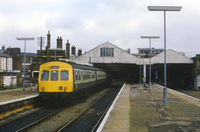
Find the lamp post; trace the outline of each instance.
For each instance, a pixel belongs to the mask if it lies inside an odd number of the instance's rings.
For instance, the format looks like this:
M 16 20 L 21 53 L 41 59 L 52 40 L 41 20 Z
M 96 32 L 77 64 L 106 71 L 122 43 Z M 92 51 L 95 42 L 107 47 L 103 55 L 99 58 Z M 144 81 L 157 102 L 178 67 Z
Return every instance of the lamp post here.
M 151 39 L 158 39 L 161 37 L 157 36 L 141 36 L 142 39 L 149 39 L 149 46 L 150 52 L 149 65 L 149 92 L 151 92 Z
M 25 41 L 24 48 L 24 58 L 23 71 L 24 76 L 23 83 L 23 91 L 25 91 L 25 70 L 26 56 L 26 41 L 29 40 L 33 40 L 36 38 L 17 38 L 17 40 L 24 40 Z
M 167 90 L 166 83 L 167 85 L 166 80 L 166 11 L 180 11 L 182 7 L 183 6 L 148 6 L 148 10 L 151 11 L 164 11 L 164 82 L 163 97 L 163 105 L 166 106 L 167 104 Z

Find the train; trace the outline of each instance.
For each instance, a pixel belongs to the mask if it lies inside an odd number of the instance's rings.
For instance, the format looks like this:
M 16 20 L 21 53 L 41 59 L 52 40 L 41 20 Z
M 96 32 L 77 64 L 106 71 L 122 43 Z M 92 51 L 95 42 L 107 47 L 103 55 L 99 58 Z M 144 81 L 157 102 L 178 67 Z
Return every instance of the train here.
M 43 98 L 49 98 L 54 99 L 54 98 L 70 96 L 74 96 L 78 94 L 81 94 L 89 90 L 94 89 L 97 87 L 101 86 L 105 86 L 107 83 L 107 73 L 105 70 L 91 66 L 74 63 L 70 62 L 60 61 L 50 61 L 52 62 L 47 62 L 40 65 L 38 81 L 38 88 L 39 96 Z

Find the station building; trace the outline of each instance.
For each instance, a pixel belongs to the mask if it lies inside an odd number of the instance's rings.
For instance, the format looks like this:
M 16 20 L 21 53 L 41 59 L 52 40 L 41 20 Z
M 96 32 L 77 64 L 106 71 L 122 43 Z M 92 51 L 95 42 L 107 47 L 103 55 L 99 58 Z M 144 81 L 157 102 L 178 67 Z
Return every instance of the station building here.
M 120 48 L 115 45 L 108 42 L 106 42 L 102 44 L 74 59 L 73 61 L 77 63 L 86 64 L 92 64 L 97 67 L 103 68 L 107 70 L 109 74 L 110 78 L 114 79 L 123 80 L 134 83 L 137 83 L 142 81 L 142 77 L 146 83 L 149 79 L 149 61 L 148 54 L 146 58 L 140 55 L 139 57 L 136 55 L 131 54 L 129 50 L 127 51 Z M 193 60 L 187 57 L 183 54 L 170 49 L 166 50 L 167 56 L 167 84 L 169 87 L 184 88 L 188 88 L 193 86 Z M 151 74 L 152 82 L 156 82 L 162 84 L 163 84 L 164 70 L 164 52 L 160 51 L 158 53 L 154 55 L 151 59 L 151 65 L 152 70 Z

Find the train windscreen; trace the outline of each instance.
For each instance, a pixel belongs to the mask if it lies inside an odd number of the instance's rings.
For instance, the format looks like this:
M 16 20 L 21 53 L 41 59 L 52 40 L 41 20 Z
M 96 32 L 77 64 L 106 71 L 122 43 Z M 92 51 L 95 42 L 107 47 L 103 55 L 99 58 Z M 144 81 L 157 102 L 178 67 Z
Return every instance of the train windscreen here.
M 51 72 L 51 81 L 57 81 L 58 79 L 58 71 L 54 70 L 52 71 Z
M 68 79 L 68 71 L 64 70 L 60 72 L 60 80 L 63 81 L 67 81 Z
M 41 81 L 48 81 L 49 75 L 49 71 L 45 71 L 47 70 L 43 71 L 42 70 L 41 77 Z

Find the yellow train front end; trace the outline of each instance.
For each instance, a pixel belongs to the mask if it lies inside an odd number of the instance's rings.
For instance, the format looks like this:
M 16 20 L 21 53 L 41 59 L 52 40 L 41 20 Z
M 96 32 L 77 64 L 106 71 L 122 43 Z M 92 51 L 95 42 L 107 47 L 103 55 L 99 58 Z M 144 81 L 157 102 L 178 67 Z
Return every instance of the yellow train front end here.
M 40 96 L 48 96 L 48 95 L 52 96 L 57 95 L 55 96 L 65 95 L 68 93 L 74 92 L 73 91 L 73 69 L 71 65 L 65 62 L 55 61 L 51 61 L 53 62 L 48 62 L 41 65 L 40 66 L 39 76 L 38 81 L 38 90 L 40 94 Z

